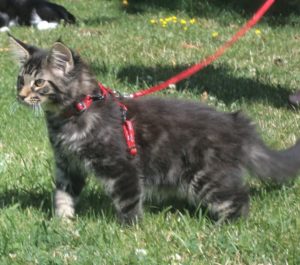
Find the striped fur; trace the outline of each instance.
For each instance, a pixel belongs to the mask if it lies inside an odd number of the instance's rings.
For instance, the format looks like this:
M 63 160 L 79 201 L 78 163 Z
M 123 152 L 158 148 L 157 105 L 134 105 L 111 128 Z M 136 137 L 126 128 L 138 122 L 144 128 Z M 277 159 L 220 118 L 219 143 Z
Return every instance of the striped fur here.
M 204 105 L 194 102 L 155 98 L 123 99 L 124 103 L 128 108 L 128 114 L 135 127 L 138 154 L 135 158 L 129 155 L 123 134 L 120 109 L 117 103 L 109 97 L 104 101 L 97 101 L 84 113 L 67 117 L 63 115 L 65 110 L 85 96 L 99 93 L 96 79 L 79 57 L 62 43 L 57 43 L 48 51 L 26 45 L 12 37 L 12 45 L 16 50 L 22 66 L 19 77 L 17 93 L 20 100 L 28 105 L 41 105 L 45 111 L 50 141 L 55 154 L 56 174 L 55 206 L 57 215 L 63 217 L 72 217 L 75 213 L 74 209 L 76 200 L 84 186 L 86 175 L 91 172 L 104 183 L 104 187 L 113 200 L 121 222 L 130 223 L 141 217 L 143 200 L 156 194 L 163 199 L 169 196 L 178 196 L 185 199 L 197 207 L 201 204 L 207 207 L 212 215 L 219 219 L 230 219 L 247 215 L 249 206 L 249 195 L 247 186 L 242 178 L 244 170 L 248 169 L 263 180 L 282 184 L 292 179 L 300 170 L 300 143 L 284 151 L 274 151 L 266 147 L 257 134 L 251 121 L 240 113 L 222 113 Z

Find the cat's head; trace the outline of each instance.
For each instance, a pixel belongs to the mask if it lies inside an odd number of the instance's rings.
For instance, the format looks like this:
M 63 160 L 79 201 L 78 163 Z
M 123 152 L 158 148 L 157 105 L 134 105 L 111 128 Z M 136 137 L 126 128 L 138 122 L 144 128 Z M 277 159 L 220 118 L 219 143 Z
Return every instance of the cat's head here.
M 25 43 L 11 36 L 10 37 L 11 47 L 14 54 L 21 66 L 17 81 L 17 96 L 19 100 L 27 105 L 35 107 L 40 106 L 47 110 L 58 112 L 62 110 L 69 105 L 83 96 L 90 93 L 95 86 L 96 81 L 87 68 L 82 62 L 78 55 L 61 42 L 55 42 L 49 50 L 45 50 Z

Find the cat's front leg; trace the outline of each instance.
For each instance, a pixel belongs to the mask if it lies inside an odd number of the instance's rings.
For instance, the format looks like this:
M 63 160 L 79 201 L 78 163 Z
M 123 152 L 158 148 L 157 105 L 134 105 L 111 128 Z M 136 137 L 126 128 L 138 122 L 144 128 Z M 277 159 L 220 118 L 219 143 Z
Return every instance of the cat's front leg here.
M 81 191 L 84 186 L 85 182 L 85 175 L 82 169 L 75 164 L 76 163 L 71 163 L 66 160 L 59 158 L 61 159 L 56 159 L 56 186 L 54 194 L 54 205 L 55 215 L 62 218 L 67 218 L 69 219 L 74 217 L 75 213 L 75 206 Z
M 120 222 L 124 224 L 132 224 L 138 221 L 142 216 L 142 183 L 141 178 L 139 173 L 138 175 L 137 169 L 129 163 L 123 162 L 118 162 L 114 167 L 110 168 L 107 172 L 109 172 L 109 178 L 104 179 L 104 184 L 107 192 L 108 192 L 112 199 L 117 212 L 118 217 Z

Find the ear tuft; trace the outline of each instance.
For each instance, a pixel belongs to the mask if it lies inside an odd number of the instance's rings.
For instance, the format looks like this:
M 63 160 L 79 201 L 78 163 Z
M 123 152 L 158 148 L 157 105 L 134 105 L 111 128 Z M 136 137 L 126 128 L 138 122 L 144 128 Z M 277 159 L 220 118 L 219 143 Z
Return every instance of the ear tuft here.
M 13 54 L 20 64 L 23 64 L 29 59 L 30 55 L 30 50 L 33 48 L 27 45 L 23 42 L 17 39 L 10 34 L 8 34 L 9 36 L 10 42 L 10 46 Z
M 74 61 L 72 51 L 66 46 L 60 42 L 56 42 L 52 47 L 52 48 L 48 57 L 48 60 L 52 67 L 59 71 L 63 74 L 70 72 L 74 67 Z

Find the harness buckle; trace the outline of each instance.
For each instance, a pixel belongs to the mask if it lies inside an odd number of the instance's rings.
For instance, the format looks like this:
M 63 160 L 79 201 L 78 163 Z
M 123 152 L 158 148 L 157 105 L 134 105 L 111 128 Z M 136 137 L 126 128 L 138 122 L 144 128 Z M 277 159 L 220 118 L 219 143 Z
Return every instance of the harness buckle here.
M 96 95 L 92 95 L 90 96 L 93 101 L 103 100 L 105 97 L 102 95 L 98 94 Z
M 125 123 L 127 119 L 127 109 L 123 108 L 124 107 L 120 107 L 121 112 L 121 116 L 123 123 Z
M 75 106 L 76 110 L 81 113 L 82 112 L 84 112 L 87 108 L 87 107 L 83 101 L 76 103 Z

